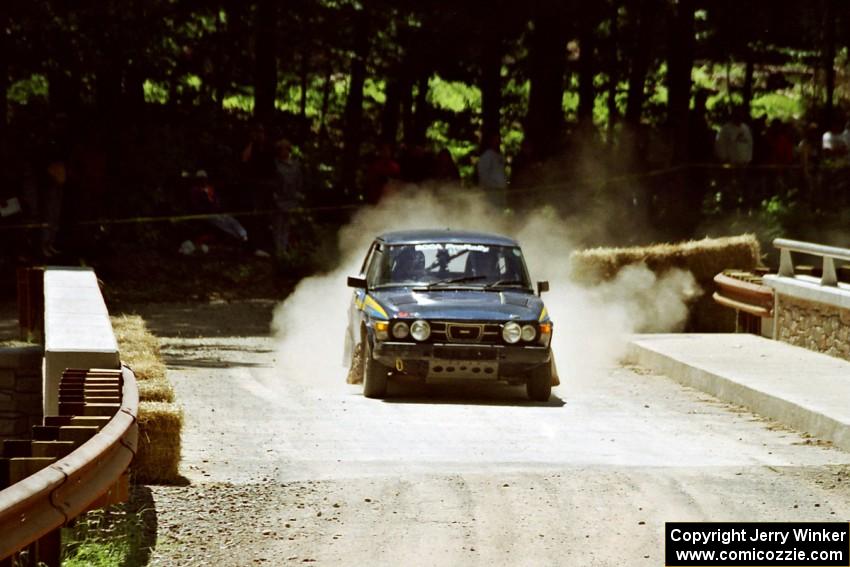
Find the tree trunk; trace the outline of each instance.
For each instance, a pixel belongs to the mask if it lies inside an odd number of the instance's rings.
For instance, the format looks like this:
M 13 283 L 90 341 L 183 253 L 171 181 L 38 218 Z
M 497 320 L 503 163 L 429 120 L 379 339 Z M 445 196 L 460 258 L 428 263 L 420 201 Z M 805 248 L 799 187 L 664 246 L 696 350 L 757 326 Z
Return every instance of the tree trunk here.
M 545 158 L 551 152 L 556 151 L 564 121 L 563 106 L 564 77 L 566 60 L 565 53 L 566 36 L 559 3 L 553 0 L 548 0 L 537 5 L 534 16 L 534 32 L 531 40 L 528 75 L 530 79 L 529 105 L 526 120 L 526 138 L 535 157 Z
M 751 107 L 753 96 L 754 70 L 754 53 L 751 47 L 748 46 L 746 50 L 745 59 L 745 75 L 742 93 L 742 109 L 748 119 L 751 114 Z
M 503 49 L 500 35 L 493 31 L 493 25 L 487 25 L 485 32 L 481 68 L 482 116 L 482 142 L 486 142 L 491 136 L 500 134 L 500 117 L 502 101 L 501 90 L 501 73 Z
M 10 46 L 5 31 L 8 27 L 9 21 L 9 8 L 8 3 L 3 2 L 0 6 L 0 29 L 5 33 L 0 33 L 0 171 L 7 172 L 8 146 L 8 99 L 9 77 L 9 50 Z
M 633 27 L 632 42 L 632 55 L 629 73 L 625 120 L 629 128 L 635 130 L 640 122 L 645 95 L 645 83 L 650 61 L 651 41 L 653 34 L 652 17 L 654 6 L 654 0 L 630 0 L 626 7 Z
M 824 114 L 825 125 L 828 129 L 832 125 L 834 106 L 834 96 L 836 75 L 835 72 L 836 38 L 835 5 L 833 0 L 826 0 L 825 5 L 825 16 L 824 20 L 825 34 L 825 45 L 824 62 L 826 82 L 825 86 L 826 90 L 826 96 Z
M 217 40 L 213 49 L 214 56 L 212 73 L 213 89 L 213 97 L 216 107 L 217 113 L 223 113 L 228 81 L 228 75 L 225 71 L 226 51 L 226 46 L 229 34 L 230 21 L 235 15 L 230 9 L 229 3 L 225 0 L 219 3 L 218 10 L 225 13 L 224 22 L 218 13 L 216 17 L 216 36 Z
M 430 119 L 430 111 L 427 100 L 427 96 L 429 89 L 430 72 L 424 70 L 419 77 L 417 88 L 417 93 L 415 105 L 415 114 L 413 122 L 412 142 L 415 144 L 420 144 L 424 143 L 427 129 Z
M 608 119 L 607 142 L 609 146 L 613 146 L 614 131 L 618 116 L 618 111 L 616 98 L 618 83 L 618 71 L 619 67 L 618 56 L 618 24 L 619 8 L 617 3 L 612 3 L 609 24 L 610 29 L 609 38 L 608 63 L 609 67 L 607 72 L 609 81 L 608 88 Z
M 142 122 L 145 105 L 144 85 L 146 64 L 145 57 L 145 46 L 147 38 L 143 36 L 146 25 L 147 14 L 145 0 L 132 0 L 130 6 L 133 16 L 133 31 L 131 35 L 122 35 L 125 49 L 120 50 L 125 55 L 122 60 L 124 68 L 124 77 L 122 109 L 128 120 L 134 123 Z
M 407 72 L 403 72 L 403 76 L 400 86 L 400 107 L 402 126 L 402 134 L 405 144 L 411 144 L 414 137 L 414 124 L 415 116 L 414 111 L 413 80 L 409 77 Z
M 579 61 L 579 95 L 578 118 L 580 123 L 592 121 L 595 101 L 595 89 L 593 84 L 595 72 L 594 62 L 596 17 L 596 8 L 592 2 L 580 2 L 580 15 L 579 46 L 580 50 Z
M 277 56 L 276 52 L 277 4 L 276 0 L 259 0 L 257 8 L 255 26 L 255 67 L 254 82 L 255 96 L 254 117 L 259 120 L 267 121 L 274 115 L 277 86 Z
M 343 136 L 344 144 L 341 171 L 341 188 L 345 191 L 353 192 L 355 188 L 362 136 L 363 102 L 363 89 L 366 77 L 366 62 L 369 50 L 369 16 L 367 11 L 364 7 L 356 14 L 355 33 L 355 52 L 351 64 L 349 91 L 347 98 L 345 112 L 345 123 Z
M 669 27 L 668 80 L 668 123 L 673 130 L 674 163 L 679 163 L 688 159 L 688 117 L 690 102 L 691 82 L 695 40 L 694 25 L 695 0 L 679 0 L 678 4 L 672 8 L 668 22 Z
M 401 94 L 401 85 L 398 79 L 390 77 L 387 81 L 387 87 L 386 98 L 382 114 L 381 123 L 381 141 L 392 144 L 396 143 L 400 116 Z
M 302 45 L 300 67 L 300 93 L 299 114 L 298 143 L 303 144 L 307 139 L 311 129 L 311 122 L 307 116 L 307 102 L 309 91 L 309 76 L 310 68 L 309 49 L 306 40 Z
M 48 71 L 48 95 L 50 108 L 52 113 L 65 113 L 72 114 L 79 110 L 81 106 L 81 83 L 75 69 L 70 69 L 66 70 L 61 68 Z
M 113 19 L 111 2 L 105 1 L 96 4 L 95 18 L 92 27 L 89 31 L 95 40 L 96 44 L 101 55 L 96 64 L 95 89 L 95 97 L 97 110 L 100 115 L 112 120 L 117 119 L 116 113 L 120 107 L 122 88 L 122 76 L 126 62 L 122 43 L 123 37 L 115 33 L 117 26 Z
M 327 114 L 329 109 L 330 95 L 332 84 L 332 66 L 328 61 L 325 73 L 322 95 L 322 104 L 320 112 L 320 118 L 318 138 L 320 142 L 327 137 Z

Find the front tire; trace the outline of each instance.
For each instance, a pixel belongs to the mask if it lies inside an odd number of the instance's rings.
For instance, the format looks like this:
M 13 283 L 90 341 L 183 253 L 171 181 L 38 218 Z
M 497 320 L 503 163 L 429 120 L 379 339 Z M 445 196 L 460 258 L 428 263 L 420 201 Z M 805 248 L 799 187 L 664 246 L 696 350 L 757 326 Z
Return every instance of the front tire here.
M 552 385 L 552 373 L 550 364 L 546 363 L 539 366 L 531 371 L 526 385 L 528 398 L 533 401 L 542 402 L 548 401 L 551 395 Z
M 381 399 L 385 397 L 387 391 L 388 373 L 388 369 L 373 359 L 371 346 L 367 337 L 362 342 L 363 346 L 362 350 L 363 354 L 362 358 L 363 378 L 363 393 L 366 398 Z

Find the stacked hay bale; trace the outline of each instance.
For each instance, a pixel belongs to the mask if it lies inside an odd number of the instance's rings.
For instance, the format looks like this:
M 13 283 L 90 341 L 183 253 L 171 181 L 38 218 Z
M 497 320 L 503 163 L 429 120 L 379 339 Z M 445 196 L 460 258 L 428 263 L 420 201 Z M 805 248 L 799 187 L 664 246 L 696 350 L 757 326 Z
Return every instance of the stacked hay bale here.
M 112 317 L 112 324 L 123 362 L 134 370 L 138 384 L 140 401 L 138 421 L 139 425 L 139 437 L 138 452 L 132 465 L 136 480 L 143 483 L 172 483 L 180 480 L 179 469 L 183 415 L 181 408 L 174 403 L 174 389 L 166 377 L 165 366 L 162 361 L 158 339 L 148 331 L 142 317 L 123 315 Z
M 760 265 L 761 255 L 760 246 L 754 234 L 745 234 L 740 236 L 717 238 L 710 238 L 673 244 L 659 244 L 643 247 L 617 248 L 600 248 L 577 251 L 570 256 L 571 279 L 583 285 L 592 286 L 613 279 L 624 266 L 643 263 L 659 276 L 673 268 L 689 270 L 703 290 L 702 296 L 691 306 L 687 330 L 707 332 L 732 332 L 735 328 L 735 316 L 734 312 L 715 303 L 711 298 L 714 288 L 713 277 L 725 269 L 753 270 Z

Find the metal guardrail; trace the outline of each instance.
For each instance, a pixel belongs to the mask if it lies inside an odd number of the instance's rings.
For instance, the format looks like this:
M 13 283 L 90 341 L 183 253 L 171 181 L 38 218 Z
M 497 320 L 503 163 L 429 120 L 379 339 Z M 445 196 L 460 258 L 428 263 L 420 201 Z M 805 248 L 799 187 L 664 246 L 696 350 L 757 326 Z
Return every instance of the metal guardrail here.
M 778 275 L 786 277 L 795 277 L 794 265 L 791 252 L 802 253 L 822 257 L 822 265 L 821 286 L 838 286 L 838 279 L 835 264 L 835 260 L 850 262 L 850 249 L 835 247 L 800 241 L 779 238 L 773 241 L 773 246 L 780 250 L 780 265 Z
M 715 276 L 714 280 L 719 290 L 713 294 L 713 298 L 717 303 L 754 316 L 765 318 L 772 316 L 774 304 L 774 294 L 772 289 L 760 283 L 760 277 L 753 277 L 750 282 L 746 278 L 738 277 L 730 273 L 720 273 Z
M 49 549 L 43 558 L 37 549 L 35 560 L 49 564 L 58 563 L 58 529 L 74 518 L 88 510 L 119 501 L 126 497 L 125 472 L 136 452 L 138 436 L 137 422 L 139 399 L 135 376 L 129 368 L 124 367 L 119 371 L 68 371 L 62 386 L 59 416 L 45 417 L 45 426 L 36 427 L 30 449 L 33 458 L 40 455 L 53 463 L 0 491 L 0 564 L 8 562 L 10 557 L 35 542 L 44 541 Z M 77 437 L 74 447 L 87 434 L 84 429 L 92 430 L 98 421 L 106 423 L 95 434 L 61 459 L 50 458 L 51 445 L 38 446 L 38 437 L 58 437 L 53 443 L 63 443 L 62 439 Z
M 713 278 L 718 290 L 713 293 L 713 300 L 720 305 L 735 310 L 735 332 L 745 332 L 757 334 L 762 334 L 763 328 L 763 320 L 773 317 L 774 301 L 774 290 L 762 283 L 763 270 L 757 269 L 758 273 L 736 270 L 727 270 L 718 274 Z

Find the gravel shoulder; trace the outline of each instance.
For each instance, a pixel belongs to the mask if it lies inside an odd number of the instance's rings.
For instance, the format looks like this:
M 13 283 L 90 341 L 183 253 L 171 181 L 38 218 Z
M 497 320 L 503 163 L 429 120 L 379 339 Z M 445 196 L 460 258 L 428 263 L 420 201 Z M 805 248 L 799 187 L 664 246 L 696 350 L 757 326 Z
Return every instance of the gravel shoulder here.
M 155 536 L 150 565 L 237 565 L 314 563 L 321 565 L 537 565 L 560 564 L 611 565 L 658 565 L 662 561 L 664 521 L 699 520 L 785 521 L 790 520 L 846 521 L 850 514 L 850 455 L 637 367 L 602 368 L 588 376 L 568 378 L 549 404 L 529 404 L 517 388 L 399 388 L 390 402 L 363 399 L 358 387 L 346 384 L 342 367 L 338 376 L 286 376 L 280 371 L 275 342 L 267 333 L 273 302 L 255 301 L 205 305 L 165 304 L 134 307 L 162 339 L 170 376 L 186 415 L 182 470 L 188 485 L 139 487 L 140 496 L 148 499 Z

